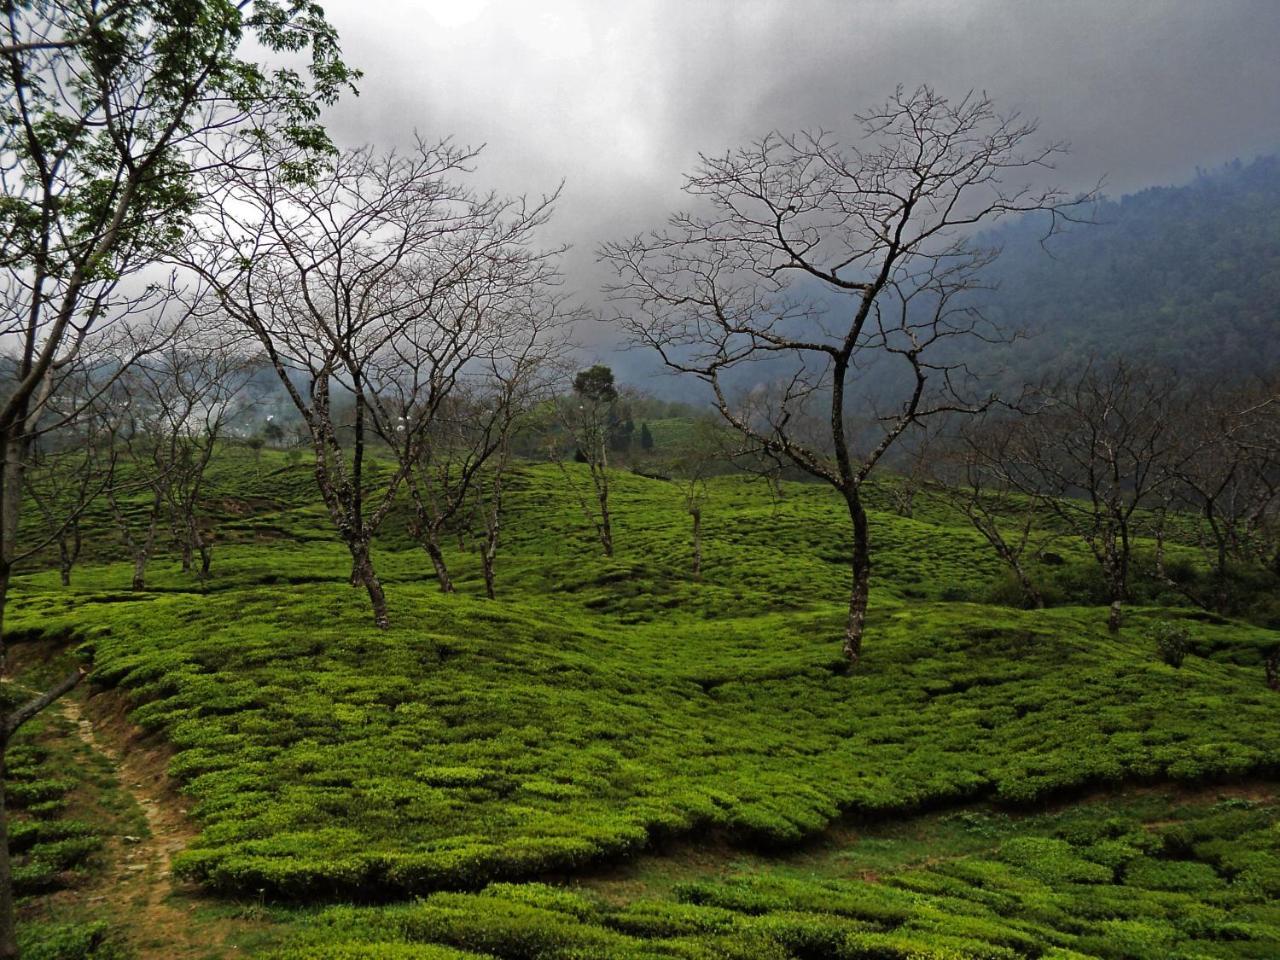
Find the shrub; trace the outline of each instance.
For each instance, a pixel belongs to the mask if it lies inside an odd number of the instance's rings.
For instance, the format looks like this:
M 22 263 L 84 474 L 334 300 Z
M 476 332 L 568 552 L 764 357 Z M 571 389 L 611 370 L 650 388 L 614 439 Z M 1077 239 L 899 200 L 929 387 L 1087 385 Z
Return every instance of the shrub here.
M 1161 659 L 1167 664 L 1175 668 L 1180 668 L 1191 646 L 1191 639 L 1189 631 L 1184 624 L 1160 619 L 1147 630 L 1147 636 L 1154 644 Z
M 125 960 L 131 954 L 113 938 L 107 924 L 97 921 L 85 923 L 24 923 L 19 926 L 20 955 L 26 960 Z

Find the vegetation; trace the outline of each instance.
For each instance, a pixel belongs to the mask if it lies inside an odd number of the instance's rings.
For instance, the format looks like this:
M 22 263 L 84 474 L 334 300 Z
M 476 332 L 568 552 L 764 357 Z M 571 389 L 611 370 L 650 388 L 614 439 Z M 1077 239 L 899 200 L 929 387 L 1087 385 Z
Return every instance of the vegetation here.
M 924 85 L 855 117 L 854 135 L 772 133 L 701 162 L 684 187 L 699 208 L 671 216 L 665 230 L 602 245 L 616 329 L 707 389 L 702 407 L 660 402 L 579 359 L 574 333 L 596 311 L 565 292 L 558 247 L 542 240 L 560 190 L 530 198 L 471 184 L 478 151 L 445 137 L 396 151 L 333 146 L 319 115 L 358 79 L 313 0 L 19 0 L 0 27 L 0 332 L 0 960 L 311 960 L 661 960 L 1258 960 L 1280 954 L 1280 724 L 1280 387 L 1273 349 L 1259 349 L 1247 382 L 1212 382 L 1156 351 L 1100 362 L 1092 322 L 1119 325 L 1115 283 L 1073 295 L 1099 265 L 1071 233 L 1062 242 L 1084 264 L 1069 293 L 1049 283 L 991 307 L 991 267 L 1002 239 L 1075 221 L 1094 193 L 1069 194 L 1042 181 L 1065 148 L 979 93 L 952 99 Z M 1248 344 L 1264 343 L 1269 305 L 1236 287 L 1274 288 L 1274 231 L 1249 212 L 1270 200 L 1274 163 L 1204 177 L 1178 203 L 1200 246 L 1152 242 L 1186 278 L 1210 254 L 1232 291 L 1222 298 L 1152 269 L 1139 333 L 1226 309 Z M 1057 323 L 1041 295 L 1083 309 L 1034 383 L 1002 309 Z M 1150 237 L 1164 193 L 1114 205 L 1126 244 Z
M 557 466 L 521 464 L 508 477 L 504 590 L 487 601 L 478 551 L 446 546 L 457 592 L 442 595 L 406 526 L 410 511 L 393 511 L 377 554 L 395 619 L 389 631 L 374 630 L 309 489 L 309 470 L 265 449 L 260 488 L 249 455 L 227 447 L 209 465 L 209 497 L 225 506 L 216 526 L 220 562 L 208 581 L 182 572 L 178 552 L 155 562 L 149 592 L 130 592 L 131 566 L 119 547 L 98 545 L 71 589 L 61 586 L 56 567 L 21 578 L 11 614 L 20 650 L 72 631 L 94 664 L 94 687 L 115 687 L 137 706 L 130 719 L 176 746 L 171 766 L 202 832 L 174 867 L 214 895 L 274 902 L 275 957 L 1143 956 L 1187 955 L 1265 956 L 1275 943 L 1273 805 L 1194 809 L 1166 825 L 1169 802 L 1117 814 L 1099 800 L 1028 818 L 1038 804 L 1138 782 L 1214 783 L 1273 777 L 1280 743 L 1262 663 L 1278 638 L 1271 631 L 1190 611 L 1137 605 L 1119 636 L 1107 631 L 1106 593 L 1068 592 L 1097 569 L 1082 546 L 1037 569 L 1054 604 L 1042 612 L 983 602 L 999 595 L 1003 565 L 949 499 L 921 493 L 912 520 L 893 513 L 890 491 L 871 490 L 871 527 L 886 587 L 869 612 L 880 640 L 852 681 L 823 638 L 841 620 L 846 546 L 828 541 L 844 505 L 823 487 L 783 482 L 781 500 L 743 476 L 705 480 L 701 581 L 689 572 L 688 512 L 678 483 L 615 471 L 611 493 L 619 550 L 605 561 Z M 925 820 L 967 841 L 946 855 L 918 843 L 904 861 L 884 863 L 846 832 L 851 821 L 882 831 L 938 808 Z M 730 844 L 723 862 L 752 857 L 753 869 L 667 881 L 649 875 L 681 860 L 648 854 L 710 832 Z M 1167 620 L 1189 637 L 1182 669 L 1168 667 L 1147 634 Z M 297 903 L 401 898 L 426 896 L 412 905 L 298 911 Z M 642 879 L 611 888 L 597 870 L 634 861 Z M 817 841 L 834 862 L 816 874 L 793 866 Z M 585 889 L 545 881 L 575 875 Z
M 987 238 L 1005 250 L 989 274 L 999 293 L 985 298 L 995 320 L 1026 325 L 1032 334 L 1004 359 L 1015 389 L 1021 378 L 1032 379 L 1047 366 L 1077 366 L 1093 355 L 1144 357 L 1148 362 L 1187 373 L 1239 380 L 1272 375 L 1280 358 L 1274 333 L 1275 305 L 1280 296 L 1280 216 L 1280 156 L 1272 155 L 1200 172 L 1191 183 L 1150 188 L 1098 203 L 1090 229 L 1069 230 L 1049 242 L 1050 258 L 1040 247 L 1044 223 L 1011 220 Z

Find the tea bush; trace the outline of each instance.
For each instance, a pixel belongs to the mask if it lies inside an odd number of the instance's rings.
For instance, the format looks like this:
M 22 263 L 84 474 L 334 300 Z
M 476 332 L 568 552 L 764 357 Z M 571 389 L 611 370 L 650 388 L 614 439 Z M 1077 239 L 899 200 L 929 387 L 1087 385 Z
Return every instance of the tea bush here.
M 780 501 L 739 477 L 714 479 L 704 509 L 704 577 L 689 576 L 688 518 L 670 484 L 620 472 L 613 488 L 618 556 L 604 559 L 554 468 L 524 467 L 510 479 L 496 602 L 484 600 L 475 551 L 449 546 L 458 595 L 442 595 L 430 580 L 427 558 L 392 524 L 375 552 L 391 603 L 392 629 L 373 630 L 365 598 L 346 583 L 350 564 L 306 490 L 307 470 L 264 457 L 264 475 L 281 488 L 263 503 L 230 466 L 220 475 L 215 578 L 198 584 L 160 560 L 144 593 L 128 593 L 129 566 L 113 561 L 79 570 L 69 591 L 49 571 L 18 578 L 9 624 L 23 643 L 74 631 L 94 664 L 93 689 L 117 688 L 134 704 L 130 719 L 174 745 L 172 768 L 202 832 L 174 868 L 216 892 L 280 902 L 426 898 L 393 908 L 321 913 L 332 956 L 710 958 L 1107 956 L 1210 949 L 1169 918 L 1198 916 L 1198 931 L 1236 930 L 1194 906 L 1240 910 L 1254 956 L 1264 956 L 1274 920 L 1260 904 L 1280 890 L 1274 845 L 1259 848 L 1258 810 L 1215 811 L 1211 832 L 1151 833 L 1140 824 L 1071 823 L 1066 832 L 1016 836 L 985 819 L 984 851 L 866 881 L 847 875 L 813 878 L 779 873 L 695 879 L 660 896 L 611 903 L 558 887 L 516 884 L 635 858 L 658 844 L 715 835 L 738 846 L 787 852 L 847 817 L 893 818 L 990 799 L 1018 809 L 1125 782 L 1173 779 L 1192 785 L 1278 773 L 1280 729 L 1258 666 L 1276 635 L 1242 623 L 1203 619 L 1186 628 L 1198 655 L 1175 673 L 1129 639 L 1107 633 L 1105 608 L 1083 605 L 1032 611 L 975 603 L 1003 573 L 976 534 L 926 496 L 910 520 L 874 512 L 875 578 L 865 658 L 848 677 L 838 654 L 849 572 L 846 528 L 836 499 L 815 486 L 785 485 Z M 64 786 L 55 775 L 14 783 L 29 811 L 55 812 Z M 1086 559 L 1066 545 L 1053 572 L 1065 601 L 1090 581 Z M 1129 621 L 1189 620 L 1188 613 L 1134 609 Z M 72 833 L 44 839 L 70 858 L 86 838 Z
M 1180 668 L 1191 648 L 1191 636 L 1185 625 L 1164 620 L 1159 620 L 1148 629 L 1148 637 L 1153 643 L 1161 659 L 1167 664 L 1175 668 Z
M 868 881 L 840 875 L 843 861 L 808 861 L 805 871 L 785 861 L 772 868 L 677 885 L 663 899 L 615 899 L 606 882 L 599 890 L 531 884 L 494 884 L 475 894 L 434 894 L 411 905 L 380 908 L 335 908 L 309 921 L 296 946 L 270 955 L 272 960 L 382 956 L 372 951 L 391 943 L 429 950 L 443 946 L 507 960 L 569 960 L 573 958 L 694 958 L 757 957 L 796 960 L 812 958 L 974 960 L 1207 957 L 1252 959 L 1273 956 L 1280 950 L 1280 915 L 1264 892 L 1226 879 L 1207 860 L 1163 860 L 1167 838 L 1211 830 L 1215 810 L 1201 806 L 1178 808 L 1170 822 L 1154 828 L 1143 821 L 1152 804 L 1116 813 L 1105 805 L 1084 805 L 1062 813 L 1015 821 L 984 815 L 977 818 L 1005 833 L 994 857 L 984 852 L 899 868 Z M 1123 879 L 1091 868 L 1088 851 L 1106 833 L 1153 839 L 1145 853 L 1135 846 Z M 1273 804 L 1250 805 L 1249 826 L 1226 843 L 1238 854 L 1254 849 L 1280 824 L 1280 808 Z M 923 829 L 941 842 L 947 825 L 942 819 Z M 360 937 L 368 938 L 369 953 L 356 952 Z M 388 951 L 385 957 L 417 956 Z

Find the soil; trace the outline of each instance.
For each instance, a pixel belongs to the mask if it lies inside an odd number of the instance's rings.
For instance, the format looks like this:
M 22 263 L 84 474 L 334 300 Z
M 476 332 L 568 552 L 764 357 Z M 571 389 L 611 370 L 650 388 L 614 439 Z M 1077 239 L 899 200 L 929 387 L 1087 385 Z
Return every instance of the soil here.
M 82 693 L 59 700 L 59 707 L 84 743 L 108 759 L 122 788 L 130 794 L 145 816 L 148 829 L 145 836 L 110 837 L 104 852 L 105 869 L 92 882 L 73 891 L 74 899 L 87 906 L 109 905 L 112 920 L 141 960 L 177 960 L 233 954 L 239 949 L 238 941 L 262 924 L 226 914 L 218 905 L 192 885 L 174 878 L 170 861 L 194 839 L 198 831 L 188 816 L 187 802 L 166 772 L 172 748 L 128 723 L 125 717 L 128 708 L 123 698 L 111 692 L 85 697 Z

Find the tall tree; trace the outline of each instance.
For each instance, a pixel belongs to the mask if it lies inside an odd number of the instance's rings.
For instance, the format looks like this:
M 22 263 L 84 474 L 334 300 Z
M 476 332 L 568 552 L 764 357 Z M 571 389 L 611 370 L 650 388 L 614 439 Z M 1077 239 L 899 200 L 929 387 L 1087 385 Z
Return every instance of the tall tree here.
M 57 379 L 71 364 L 93 329 L 125 316 L 149 298 L 124 281 L 170 248 L 200 197 L 200 174 L 213 159 L 206 152 L 210 142 L 252 110 L 271 135 L 292 139 L 315 154 L 328 147 L 317 113 L 354 79 L 341 60 L 334 31 L 313 1 L 144 0 L 116 3 L 44 0 L 5 4 L 0 24 L 0 178 L 5 192 L 0 208 L 0 331 L 13 363 L 0 397 L 0 445 L 5 453 L 0 479 L 0 625 L 15 557 L 25 469 L 34 437 L 49 414 Z M 6 745 L 20 726 L 78 683 L 84 671 L 79 670 L 20 704 L 6 704 L 0 722 L 0 773 Z M 0 792 L 0 960 L 17 956 L 3 796 Z M 260 50 L 309 54 L 308 73 L 289 67 L 273 71 L 240 54 L 240 44 L 251 38 Z
M 980 409 L 984 404 L 951 342 L 998 335 L 963 296 L 975 288 L 995 252 L 974 243 L 971 228 L 1016 213 L 1048 210 L 1055 225 L 1074 202 L 1057 189 L 1038 189 L 1024 182 L 1063 151 L 1061 145 L 1032 146 L 1037 124 L 998 112 L 987 96 L 970 95 L 954 102 L 923 86 L 910 94 L 900 89 L 883 105 L 861 115 L 859 136 L 847 148 L 827 133 L 770 135 L 722 156 L 704 157 L 684 189 L 709 209 L 704 214 L 675 214 L 664 232 L 607 245 L 601 253 L 619 275 L 610 291 L 619 304 L 618 320 L 634 340 L 656 349 L 669 367 L 698 377 L 710 386 L 722 417 L 759 446 L 834 487 L 846 506 L 852 531 L 851 584 L 842 650 L 852 665 L 861 655 L 871 575 L 871 547 L 861 487 L 880 460 L 909 429 L 935 414 Z M 766 403 L 742 403 L 730 382 L 735 371 L 768 360 L 779 384 Z
M 575 447 L 577 459 L 586 464 L 591 485 L 590 498 L 580 487 L 557 455 L 556 461 L 578 500 L 588 521 L 595 530 L 606 557 L 613 557 L 614 545 L 609 500 L 610 493 L 608 453 L 610 446 L 611 428 L 619 395 L 611 368 L 598 364 L 576 373 L 572 395 L 561 399 L 558 407 L 561 426 L 567 433 Z

